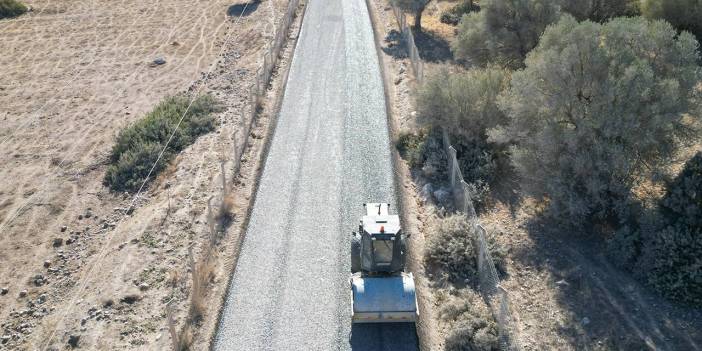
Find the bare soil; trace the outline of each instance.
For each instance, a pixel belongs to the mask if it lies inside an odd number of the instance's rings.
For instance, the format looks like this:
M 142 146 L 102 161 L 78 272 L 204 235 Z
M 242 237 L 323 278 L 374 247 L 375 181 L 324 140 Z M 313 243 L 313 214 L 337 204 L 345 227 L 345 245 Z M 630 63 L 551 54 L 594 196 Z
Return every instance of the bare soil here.
M 237 133 L 245 119 L 250 84 L 262 59 L 263 45 L 269 41 L 287 3 L 283 0 L 266 1 L 242 17 L 228 15 L 232 1 L 134 1 L 27 1 L 34 11 L 14 19 L 0 21 L 0 107 L 0 233 L 0 287 L 9 291 L 0 297 L 0 350 L 68 349 L 71 341 L 86 349 L 169 349 L 171 341 L 166 328 L 165 305 L 172 302 L 180 325 L 188 309 L 189 267 L 188 247 L 193 246 L 197 256 L 199 246 L 207 237 L 207 199 L 221 194 L 221 159 L 231 178 L 233 139 L 245 137 Z M 134 197 L 109 192 L 102 184 L 109 151 L 119 130 L 142 116 L 163 98 L 176 92 L 209 92 L 222 101 L 226 110 L 218 115 L 219 127 L 179 154 L 173 164 L 136 201 L 135 211 L 125 214 Z M 243 177 L 232 190 L 234 218 L 226 233 L 233 238 L 245 219 L 268 123 L 260 122 L 253 131 Z M 208 309 L 195 338 L 194 349 L 206 349 L 218 315 L 219 297 L 225 289 L 236 250 L 225 239 L 216 264 Z M 152 64 L 159 56 L 167 62 L 161 65 Z M 203 77 L 213 67 L 209 80 Z

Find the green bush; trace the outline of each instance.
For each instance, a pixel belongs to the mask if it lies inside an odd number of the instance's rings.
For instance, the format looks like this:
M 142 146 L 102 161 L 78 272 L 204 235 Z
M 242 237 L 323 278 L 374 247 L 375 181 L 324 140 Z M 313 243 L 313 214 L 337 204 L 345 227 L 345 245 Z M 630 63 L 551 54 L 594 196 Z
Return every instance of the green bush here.
M 499 335 L 496 322 L 493 316 L 482 299 L 476 294 L 472 292 L 464 290 L 462 294 L 454 300 L 444 304 L 439 311 L 439 316 L 451 325 L 450 330 L 445 341 L 445 351 L 495 351 L 499 350 Z
M 477 281 L 477 262 L 476 251 L 473 238 L 475 233 L 473 228 L 462 215 L 454 215 L 443 219 L 439 219 L 433 235 L 429 238 L 425 255 L 425 259 L 428 264 L 435 265 L 444 272 L 448 274 L 449 280 L 454 283 L 462 284 L 466 282 L 474 285 Z
M 634 269 L 638 259 L 640 257 L 641 245 L 641 234 L 640 230 L 631 228 L 630 226 L 626 225 L 618 230 L 607 240 L 606 245 L 607 253 L 610 259 L 616 266 L 630 271 Z
M 455 215 L 438 220 L 434 230 L 434 234 L 429 238 L 425 255 L 425 260 L 428 264 L 436 267 L 448 275 L 449 281 L 458 285 L 464 284 L 475 287 L 478 282 L 477 255 L 474 239 L 476 235 L 474 227 L 469 223 L 463 215 Z M 496 268 L 501 272 L 505 272 L 505 260 L 506 252 L 488 232 L 488 245 Z
M 641 0 L 641 11 L 644 16 L 651 19 L 664 19 L 680 30 L 685 30 L 690 32 L 697 36 L 698 40 L 702 40 L 702 1 L 698 0 Z
M 28 8 L 23 4 L 15 0 L 0 0 L 0 19 L 7 18 L 15 17 L 23 14 L 27 12 Z
M 444 128 L 450 132 L 464 180 L 468 183 L 473 192 L 472 196 L 479 205 L 484 202 L 485 196 L 489 193 L 490 185 L 496 178 L 499 172 L 498 165 L 507 165 L 504 149 L 501 145 L 488 143 L 487 130 L 508 122 L 507 117 L 498 109 L 497 96 L 509 86 L 510 73 L 506 70 L 496 67 L 489 68 L 454 72 L 442 70 L 432 75 L 420 89 L 417 100 L 420 122 L 433 128 L 438 131 Z M 500 163 L 499 157 L 506 160 Z
M 402 133 L 399 137 L 396 146 L 401 157 L 407 161 L 411 168 L 421 168 L 425 160 L 424 147 L 427 137 L 425 130 L 421 130 L 417 133 Z
M 411 167 L 420 171 L 423 176 L 430 180 L 439 182 L 446 181 L 448 169 L 448 163 L 446 154 L 443 145 L 441 134 L 438 130 L 420 130 L 417 134 L 407 133 L 401 135 L 397 142 L 396 146 L 402 158 L 406 160 Z
M 490 64 L 494 64 L 515 69 L 522 68 L 524 64 L 524 58 L 539 43 L 539 38 L 547 26 L 557 21 L 560 15 L 560 0 L 480 0 L 480 12 L 473 12 L 464 16 L 458 26 L 456 39 L 452 43 L 453 54 L 456 58 L 464 61 L 468 64 L 484 67 Z
M 562 0 L 562 10 L 572 15 L 580 21 L 588 19 L 597 22 L 604 22 L 612 18 L 626 16 L 630 17 L 639 15 L 639 0 Z
M 460 21 L 463 15 L 473 12 L 476 12 L 480 10 L 480 6 L 474 3 L 474 0 L 464 0 L 451 8 L 443 12 L 440 17 L 440 21 L 443 23 L 453 25 L 457 25 Z
M 657 232 L 651 239 L 644 242 L 643 251 L 639 266 L 645 270 L 648 283 L 665 296 L 673 300 L 696 305 L 702 305 L 702 230 L 697 227 L 691 227 L 679 222 L 677 225 L 667 227 Z
M 183 94 L 167 98 L 142 119 L 120 132 L 110 154 L 110 163 L 104 181 L 113 191 L 138 191 L 165 145 L 169 143 L 161 158 L 156 164 L 151 175 L 151 179 L 163 169 L 175 154 L 194 142 L 197 137 L 213 130 L 215 126 L 215 120 L 211 114 L 219 110 L 219 106 L 213 97 L 207 95 L 199 96 L 190 104 L 190 98 Z M 176 131 L 175 129 L 182 117 L 182 121 Z
M 642 252 L 639 264 L 646 274 L 647 281 L 664 295 L 671 299 L 702 306 L 702 220 L 700 216 L 702 212 L 702 153 L 698 153 L 689 160 L 680 174 L 670 183 L 665 196 L 661 201 L 660 210 L 663 224 L 660 229 L 656 231 L 642 242 Z
M 665 195 L 660 201 L 658 208 L 649 210 L 643 213 L 634 225 L 624 227 L 617 231 L 607 244 L 610 258 L 617 265 L 632 272 L 639 279 L 649 284 L 662 294 L 672 300 L 702 306 L 702 223 L 700 216 L 702 205 L 700 198 L 702 191 L 702 152 L 698 154 L 688 161 L 680 174 L 669 184 Z
M 425 83 L 420 87 L 417 97 L 417 105 L 419 121 L 424 124 L 437 128 L 443 127 L 461 139 L 487 141 L 487 130 L 508 122 L 507 116 L 499 109 L 497 101 L 499 94 L 508 88 L 511 76 L 510 71 L 492 66 L 484 69 L 460 70 L 454 72 L 443 69 L 429 76 Z
M 695 156 L 688 161 L 681 172 L 668 187 L 666 194 L 661 202 L 661 211 L 668 223 L 675 223 L 679 221 L 688 226 L 698 228 L 702 228 L 702 152 L 698 152 Z
M 476 206 L 481 207 L 483 206 L 490 191 L 490 186 L 496 179 L 499 172 L 494 148 L 481 140 L 472 140 L 459 138 L 455 138 L 454 147 L 457 153 L 457 160 L 465 182 L 467 183 L 473 200 Z

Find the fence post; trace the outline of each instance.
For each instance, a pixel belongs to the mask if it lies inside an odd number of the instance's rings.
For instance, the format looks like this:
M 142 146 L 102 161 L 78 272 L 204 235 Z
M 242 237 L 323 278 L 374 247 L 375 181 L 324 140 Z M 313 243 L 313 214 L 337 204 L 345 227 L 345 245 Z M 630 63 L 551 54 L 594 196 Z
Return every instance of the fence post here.
M 222 160 L 220 163 L 222 176 L 222 201 L 220 207 L 220 215 L 224 214 L 225 208 L 225 202 L 228 196 L 227 186 L 226 181 L 226 174 L 225 165 L 226 161 Z
M 215 196 L 210 196 L 207 201 L 207 208 L 208 212 L 207 217 L 209 232 L 210 245 L 213 246 L 215 242 L 215 228 L 214 217 L 211 206 L 211 202 L 214 197 Z
M 172 301 L 169 301 L 166 306 L 167 321 L 169 332 L 171 339 L 172 351 L 179 351 L 180 343 L 179 344 L 180 339 L 176 329 L 176 323 L 173 314 L 173 310 Z

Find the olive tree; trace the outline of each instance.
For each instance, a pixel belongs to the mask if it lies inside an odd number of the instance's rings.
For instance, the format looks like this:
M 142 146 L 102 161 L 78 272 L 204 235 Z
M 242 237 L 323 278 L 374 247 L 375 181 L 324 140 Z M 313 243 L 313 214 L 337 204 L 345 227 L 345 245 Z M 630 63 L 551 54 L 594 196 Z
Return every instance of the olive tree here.
M 407 12 L 411 12 L 414 16 L 414 27 L 416 31 L 421 32 L 422 30 L 421 25 L 422 15 L 428 4 L 431 0 L 393 0 L 394 4 L 399 7 L 403 10 Z
M 701 78 L 700 69 L 696 64 L 698 57 L 698 44 L 690 33 L 678 34 L 671 25 L 663 21 L 651 21 L 641 18 L 618 18 L 604 24 L 587 21 L 579 23 L 571 16 L 564 15 L 560 21 L 546 30 L 538 46 L 526 59 L 526 68 L 513 74 L 511 88 L 499 97 L 499 107 L 509 116 L 510 122 L 489 132 L 492 141 L 510 144 L 512 163 L 522 178 L 523 189 L 530 194 L 549 199 L 551 214 L 575 225 L 585 224 L 589 220 L 606 220 L 621 219 L 626 210 L 632 186 L 665 167 L 684 141 L 689 141 L 695 134 L 694 123 L 687 123 L 698 117 L 686 115 L 694 106 L 695 86 Z
M 508 70 L 493 66 L 486 68 L 455 72 L 443 69 L 430 76 L 419 90 L 417 97 L 417 104 L 420 120 L 426 124 L 443 127 L 467 139 L 487 139 L 486 131 L 506 122 L 507 118 L 497 106 L 497 96 L 508 87 L 510 74 Z
M 688 161 L 680 174 L 668 185 L 665 196 L 661 199 L 660 208 L 665 226 L 642 242 L 641 256 L 638 267 L 644 268 L 646 274 L 646 280 L 659 291 L 669 298 L 695 304 L 702 305 L 702 272 L 700 268 L 702 261 L 702 199 L 699 195 L 702 188 L 702 153 L 698 153 Z
M 574 16 L 579 20 L 589 19 L 598 22 L 602 22 L 615 17 L 626 16 L 633 16 L 638 15 L 638 0 L 562 0 L 562 10 Z
M 444 69 L 429 77 L 419 91 L 417 100 L 420 122 L 426 125 L 445 128 L 453 138 L 453 145 L 456 149 L 460 168 L 471 191 L 471 196 L 480 209 L 490 190 L 490 186 L 497 178 L 502 166 L 508 165 L 503 146 L 498 148 L 488 143 L 486 131 L 506 122 L 506 117 L 497 106 L 497 97 L 509 84 L 510 71 L 497 67 L 490 67 L 483 69 L 476 69 L 467 71 L 459 70 L 452 72 Z
M 702 0 L 641 0 L 641 12 L 645 17 L 653 19 L 665 19 L 678 29 L 690 31 L 699 38 L 702 38 Z
M 560 11 L 559 0 L 484 0 L 480 2 L 481 10 L 464 16 L 459 25 L 456 39 L 453 44 L 453 50 L 456 58 L 464 60 L 470 64 L 485 66 L 492 62 L 509 68 L 519 68 L 523 66 L 523 61 L 527 54 L 538 44 L 539 38 L 547 26 L 558 20 Z

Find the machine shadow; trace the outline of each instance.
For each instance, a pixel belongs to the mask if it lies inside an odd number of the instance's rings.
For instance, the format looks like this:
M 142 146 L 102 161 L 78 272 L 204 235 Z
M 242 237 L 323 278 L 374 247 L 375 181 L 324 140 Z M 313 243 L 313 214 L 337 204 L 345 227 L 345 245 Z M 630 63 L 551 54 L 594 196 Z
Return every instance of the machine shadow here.
M 416 327 L 414 323 L 374 323 L 372 324 L 353 324 L 351 334 L 350 341 L 351 349 L 355 351 L 419 351 L 416 331 Z

